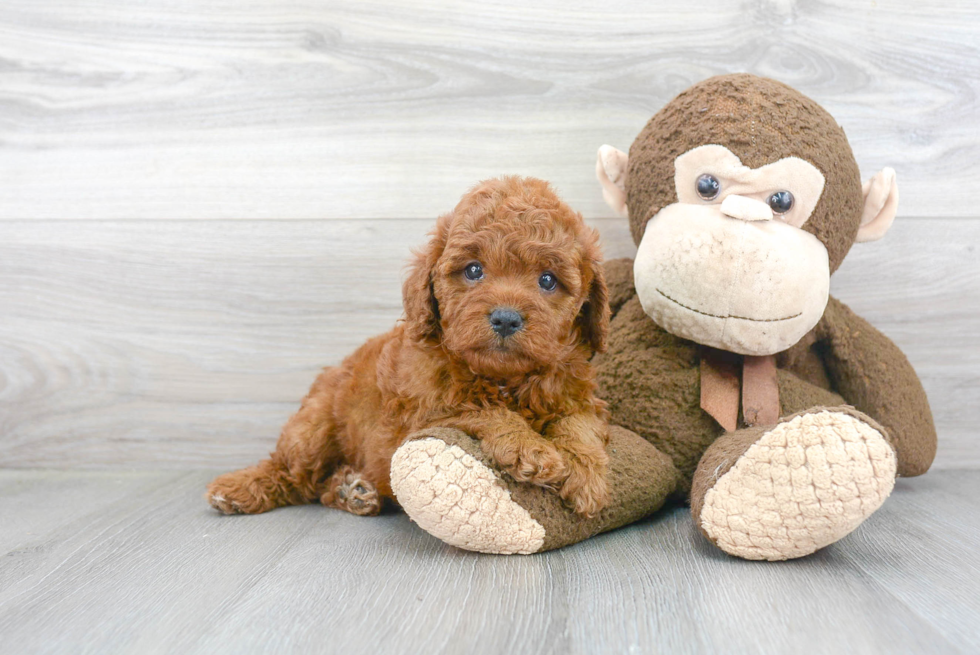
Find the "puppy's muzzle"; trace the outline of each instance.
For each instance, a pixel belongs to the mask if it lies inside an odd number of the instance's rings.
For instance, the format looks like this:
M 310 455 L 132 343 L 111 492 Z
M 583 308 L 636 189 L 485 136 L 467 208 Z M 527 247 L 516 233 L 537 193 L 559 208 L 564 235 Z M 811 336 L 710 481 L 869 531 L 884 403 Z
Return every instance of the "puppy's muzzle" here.
M 489 315 L 489 321 L 494 332 L 505 339 L 523 328 L 523 320 L 520 314 L 512 309 L 508 308 L 495 308 Z

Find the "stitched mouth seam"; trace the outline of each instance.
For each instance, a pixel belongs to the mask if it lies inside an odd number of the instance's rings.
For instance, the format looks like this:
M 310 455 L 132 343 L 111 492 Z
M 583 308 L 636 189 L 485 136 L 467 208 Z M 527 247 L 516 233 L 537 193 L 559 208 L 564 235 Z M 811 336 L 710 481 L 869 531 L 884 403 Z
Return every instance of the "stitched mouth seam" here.
M 741 320 L 745 320 L 755 322 L 777 322 L 794 319 L 802 315 L 802 312 L 788 317 L 771 319 L 762 319 L 730 315 L 724 316 L 708 313 L 686 305 L 672 298 L 659 289 L 655 289 L 659 294 L 668 300 L 681 307 L 699 314 L 714 318 L 725 319 L 731 318 Z

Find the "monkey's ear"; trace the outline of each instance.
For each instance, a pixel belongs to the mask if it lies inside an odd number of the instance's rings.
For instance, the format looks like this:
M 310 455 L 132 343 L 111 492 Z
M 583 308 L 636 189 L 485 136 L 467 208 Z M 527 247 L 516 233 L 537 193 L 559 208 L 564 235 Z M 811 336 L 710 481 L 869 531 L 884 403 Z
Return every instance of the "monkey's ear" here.
M 603 196 L 609 206 L 623 217 L 628 217 L 625 186 L 628 160 L 627 154 L 609 145 L 604 145 L 599 148 L 596 166 L 596 175 L 603 188 Z
M 408 276 L 403 285 L 403 303 L 406 319 L 406 329 L 410 338 L 421 341 L 437 339 L 440 331 L 440 319 L 438 303 L 433 288 L 434 274 L 436 265 L 445 248 L 448 234 L 448 227 L 452 214 L 440 217 L 428 243 L 419 250 L 414 253 Z
M 899 197 L 895 170 L 887 166 L 863 185 L 864 207 L 860 225 L 855 242 L 867 242 L 879 239 L 888 231 L 896 216 Z

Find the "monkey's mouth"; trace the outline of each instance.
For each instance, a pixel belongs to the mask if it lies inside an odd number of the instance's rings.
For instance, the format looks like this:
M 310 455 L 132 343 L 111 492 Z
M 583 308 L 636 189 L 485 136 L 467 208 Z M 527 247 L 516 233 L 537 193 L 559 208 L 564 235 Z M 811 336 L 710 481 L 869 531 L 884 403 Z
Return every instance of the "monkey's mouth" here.
M 785 321 L 797 318 L 802 316 L 802 312 L 789 316 L 781 318 L 756 318 L 733 315 L 718 315 L 707 312 L 691 307 L 680 302 L 669 296 L 658 288 L 657 293 L 670 302 L 695 313 L 713 318 L 726 319 L 735 319 L 756 322 L 763 322 L 768 323 Z

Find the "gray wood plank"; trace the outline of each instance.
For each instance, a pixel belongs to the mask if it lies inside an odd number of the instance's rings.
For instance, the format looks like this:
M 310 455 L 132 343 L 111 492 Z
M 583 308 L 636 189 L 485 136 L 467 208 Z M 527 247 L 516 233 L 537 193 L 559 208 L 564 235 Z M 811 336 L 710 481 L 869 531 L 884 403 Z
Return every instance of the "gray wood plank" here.
M 3 530 L 0 572 L 0 588 L 5 598 L 12 598 L 44 582 L 48 577 L 61 569 L 74 554 L 93 548 L 108 534 L 125 528 L 117 522 L 119 514 L 146 507 L 147 497 L 168 487 L 186 474 L 172 471 L 111 472 L 89 473 L 82 472 L 30 471 L 21 472 L 1 470 L 0 478 L 4 481 L 0 490 L 0 504 Z
M 369 337 L 389 329 L 400 315 L 400 277 L 411 245 L 422 242 L 432 221 L 0 221 L 0 467 L 233 467 L 248 464 L 272 448 L 280 426 L 297 405 L 321 365 L 335 364 Z M 980 329 L 980 260 L 975 245 L 980 239 L 980 221 L 950 219 L 900 220 L 884 242 L 856 246 L 834 281 L 834 292 L 897 341 L 917 368 L 930 395 L 941 436 L 939 467 L 980 466 L 975 426 L 980 423 L 980 354 L 974 340 Z M 609 256 L 631 255 L 633 249 L 623 220 L 597 220 Z
M 180 475 L 174 472 L 137 472 L 117 470 L 109 474 L 101 472 L 48 471 L 41 475 L 35 470 L 4 470 L 0 477 L 0 552 L 9 557 L 16 557 L 25 553 L 12 552 L 20 542 L 36 540 L 53 540 L 58 538 L 54 532 L 65 524 L 77 520 L 83 524 L 110 506 L 146 492 L 150 488 Z M 9 567 L 3 566 L 0 581 L 4 580 Z M 73 502 L 72 498 L 86 498 L 86 503 Z M 29 551 L 25 554 L 35 555 L 37 551 Z
M 937 628 L 948 641 L 965 652 L 976 650 L 980 637 L 980 609 L 975 604 L 980 576 L 980 560 L 975 555 L 980 544 L 980 523 L 976 520 L 980 495 L 980 476 L 956 471 L 946 471 L 919 479 L 898 481 L 892 496 L 879 512 L 870 518 L 866 527 L 851 534 L 835 547 L 835 554 L 848 559 L 866 573 L 882 591 L 889 593 Z
M 210 472 L 174 475 L 161 487 L 157 478 L 140 497 L 120 501 L 87 520 L 67 523 L 75 537 L 61 541 L 23 534 L 19 551 L 38 561 L 14 586 L 0 584 L 0 651 L 21 653 L 224 652 L 577 653 L 602 652 L 860 653 L 968 652 L 978 637 L 980 601 L 968 591 L 980 584 L 978 474 L 974 471 L 951 471 L 901 483 L 886 507 L 846 540 L 811 557 L 781 564 L 735 561 L 712 548 L 693 528 L 686 508 L 667 509 L 652 519 L 557 552 L 527 557 L 495 557 L 457 551 L 427 536 L 399 512 L 366 519 L 315 506 L 289 508 L 254 517 L 223 517 L 207 508 L 200 495 Z M 100 492 L 87 475 L 65 504 L 83 511 Z M 7 476 L 26 473 L 0 471 L 0 501 L 6 500 Z M 38 471 L 29 474 L 44 482 L 49 476 L 82 475 Z M 24 559 L 3 558 L 4 568 L 27 566 Z
M 748 71 L 789 82 L 825 105 L 849 133 L 865 177 L 888 164 L 899 171 L 904 216 L 975 216 L 973 191 L 980 167 L 979 115 L 975 100 L 980 91 L 980 6 L 973 2 L 922 0 L 736 3 L 714 0 L 693 4 L 633 2 L 577 8 L 562 2 L 395 0 L 349 2 L 306 0 L 166 1 L 134 4 L 120 0 L 55 1 L 5 0 L 0 12 L 0 218 L 324 218 L 431 217 L 480 178 L 503 173 L 529 173 L 551 180 L 586 216 L 609 216 L 593 177 L 595 151 L 604 142 L 625 149 L 651 114 L 682 89 L 713 74 Z

